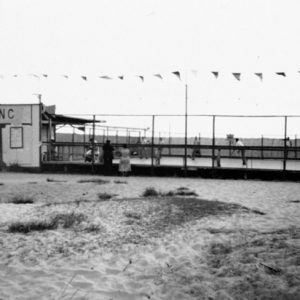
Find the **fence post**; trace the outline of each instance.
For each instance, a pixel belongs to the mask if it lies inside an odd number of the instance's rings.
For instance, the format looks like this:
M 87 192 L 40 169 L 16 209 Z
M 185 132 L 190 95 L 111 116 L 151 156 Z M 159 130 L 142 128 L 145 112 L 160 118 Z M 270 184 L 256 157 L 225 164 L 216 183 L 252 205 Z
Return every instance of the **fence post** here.
M 283 165 L 284 177 L 285 175 L 286 168 L 287 152 L 287 116 L 284 116 L 284 122 L 285 120 L 284 127 L 284 156 Z
M 184 156 L 184 176 L 187 176 L 187 140 L 188 122 L 188 88 L 186 83 L 185 88 L 185 139 Z
M 264 157 L 263 146 L 264 148 L 264 139 L 262 134 L 261 139 L 261 159 L 265 158 Z
M 86 145 L 86 124 L 84 124 L 84 129 L 83 133 L 84 131 L 83 142 L 84 143 L 83 150 L 83 157 L 85 157 L 86 147 L 85 143 Z
M 294 145 L 295 149 L 295 159 L 297 159 L 297 149 L 296 151 L 297 145 L 297 135 L 295 135 L 295 141 Z
M 93 115 L 93 121 L 92 136 L 92 173 L 94 173 L 94 166 L 95 162 L 94 160 L 95 150 L 94 148 L 95 144 L 94 146 L 95 142 L 95 115 Z
M 212 136 L 213 134 L 212 139 L 212 168 L 216 167 L 215 166 L 215 115 L 213 115 L 213 129 Z
M 155 126 L 155 115 L 152 115 L 152 134 L 151 151 L 151 174 L 154 175 L 154 142 Z M 148 151 L 148 149 L 145 150 Z

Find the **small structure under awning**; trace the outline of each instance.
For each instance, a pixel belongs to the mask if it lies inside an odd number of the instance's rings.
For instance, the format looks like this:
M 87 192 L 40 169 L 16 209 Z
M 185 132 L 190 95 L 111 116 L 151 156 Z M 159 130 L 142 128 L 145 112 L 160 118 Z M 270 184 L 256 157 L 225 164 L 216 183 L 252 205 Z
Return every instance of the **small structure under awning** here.
M 95 123 L 104 123 L 107 121 L 101 120 L 96 120 L 92 119 L 84 118 L 73 117 L 55 113 L 55 105 L 51 106 L 44 106 L 43 104 L 42 109 L 41 120 L 42 126 L 41 131 L 42 143 L 46 143 L 42 147 L 43 157 L 45 153 L 50 153 L 50 158 L 53 151 L 51 143 L 56 142 L 56 126 L 63 126 L 68 125 L 74 128 L 76 128 L 85 132 L 85 126 L 89 124 L 94 126 Z

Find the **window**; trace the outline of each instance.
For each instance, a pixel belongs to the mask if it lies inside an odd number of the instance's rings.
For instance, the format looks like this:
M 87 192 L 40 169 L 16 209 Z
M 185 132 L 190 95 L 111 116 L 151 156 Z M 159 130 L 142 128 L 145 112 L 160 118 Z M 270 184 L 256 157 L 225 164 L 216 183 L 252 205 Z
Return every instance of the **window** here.
M 10 148 L 14 149 L 19 148 L 23 148 L 23 127 L 10 127 Z

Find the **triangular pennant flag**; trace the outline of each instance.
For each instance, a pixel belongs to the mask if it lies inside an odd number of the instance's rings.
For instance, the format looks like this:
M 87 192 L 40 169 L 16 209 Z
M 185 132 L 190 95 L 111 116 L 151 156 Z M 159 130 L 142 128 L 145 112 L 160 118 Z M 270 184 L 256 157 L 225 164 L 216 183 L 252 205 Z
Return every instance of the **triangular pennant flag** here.
M 68 79 L 70 77 L 67 75 L 61 75 L 65 78 Z
M 240 81 L 241 73 L 232 73 L 233 76 L 239 81 Z
M 43 74 L 43 77 L 47 78 L 49 76 L 47 74 Z
M 180 79 L 181 80 L 180 76 L 180 72 L 179 71 L 175 71 L 171 73 L 175 75 Z
M 160 74 L 156 74 L 152 75 L 160 79 L 164 79 L 163 78 Z
M 144 76 L 138 75 L 136 76 L 140 78 L 143 83 L 144 81 Z
M 35 74 L 31 74 L 33 73 L 27 75 L 37 78 L 39 78 L 39 76 Z
M 263 80 L 263 73 L 253 73 L 261 79 L 259 80 Z
M 82 79 L 86 81 L 87 81 L 87 77 L 85 76 L 81 76 Z
M 125 79 L 124 78 L 123 74 L 122 76 L 119 76 L 117 77 L 121 80 Z
M 218 78 L 219 74 L 219 72 L 213 71 L 212 70 L 212 74 L 216 77 L 214 78 Z
M 281 76 L 286 77 L 286 76 L 285 72 L 276 72 L 277 75 Z
M 104 79 L 111 80 L 112 78 L 108 76 L 99 76 L 99 78 Z

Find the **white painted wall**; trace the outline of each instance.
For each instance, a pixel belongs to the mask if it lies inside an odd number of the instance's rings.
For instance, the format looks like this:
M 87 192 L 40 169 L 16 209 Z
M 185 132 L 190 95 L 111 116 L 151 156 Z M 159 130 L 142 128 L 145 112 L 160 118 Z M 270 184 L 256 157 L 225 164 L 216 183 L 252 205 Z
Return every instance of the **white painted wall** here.
M 8 166 L 12 164 L 17 164 L 24 167 L 40 167 L 40 111 L 39 104 L 26 104 L 22 105 L 8 105 L 12 108 L 17 112 L 16 115 L 17 117 L 13 120 L 11 124 L 7 124 L 2 130 L 3 162 Z M 19 127 L 19 126 L 23 128 L 23 148 L 12 149 L 10 146 L 10 128 L 13 127 Z M 3 107 L 1 104 L 0 108 Z

